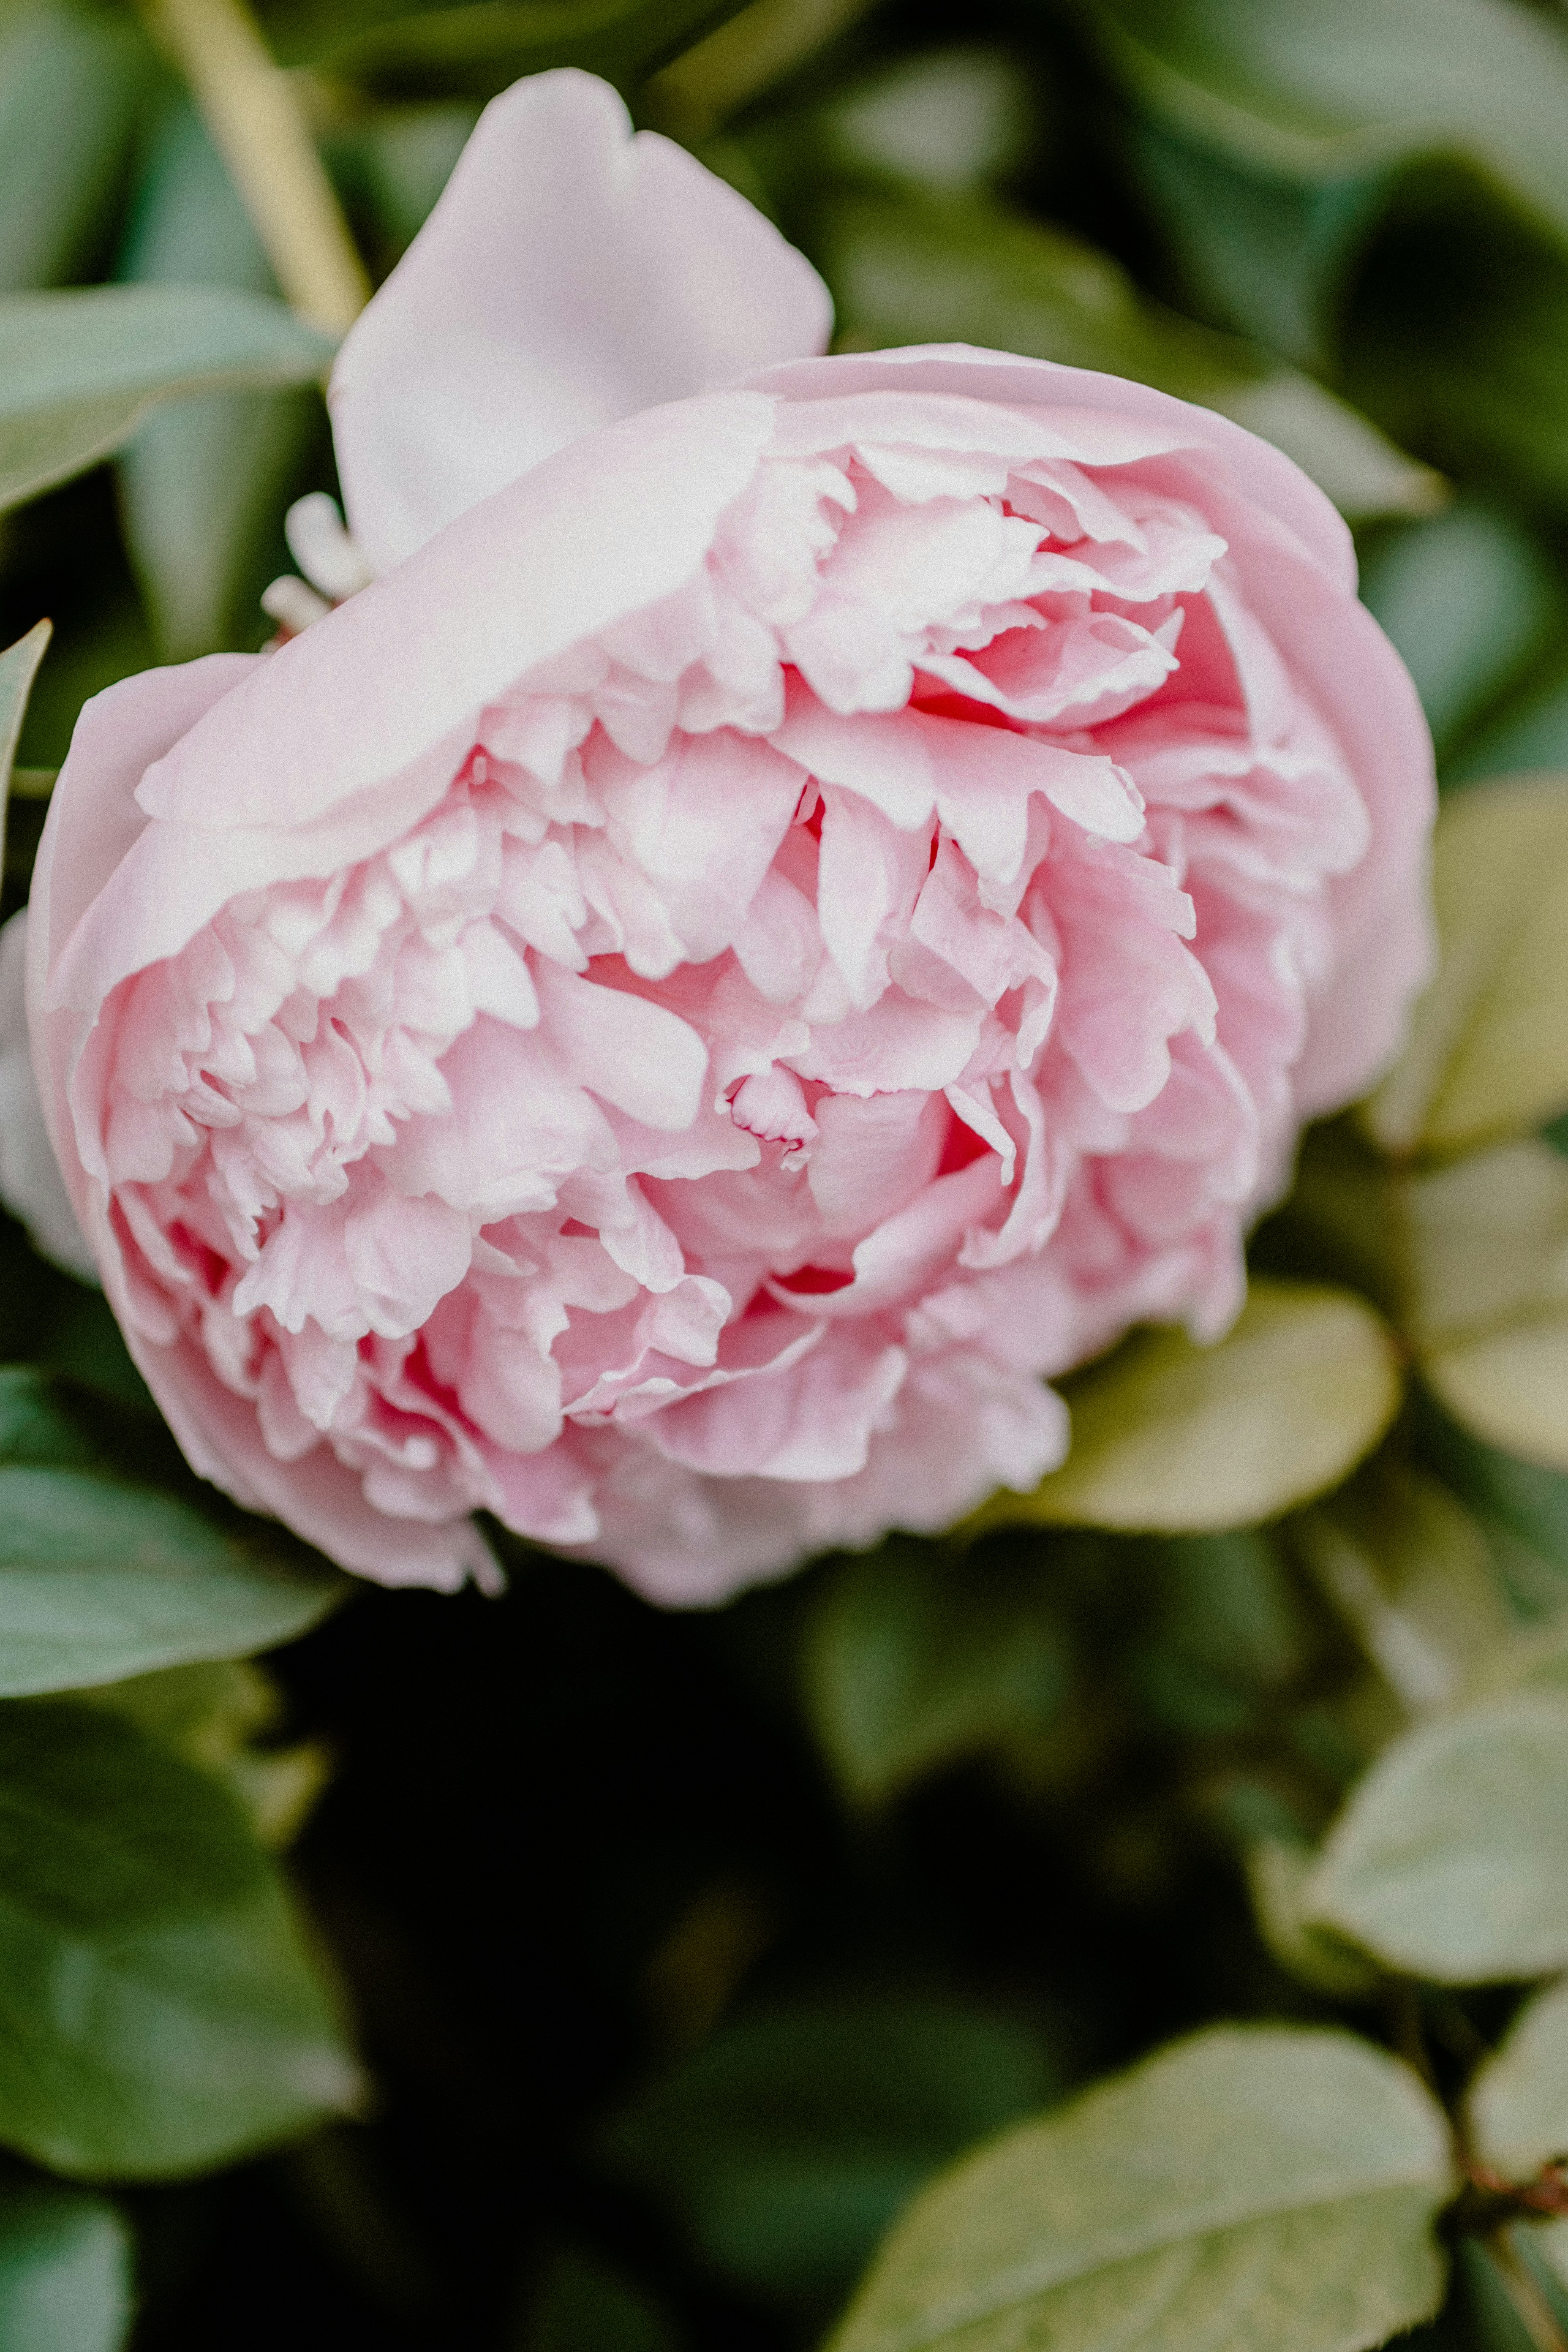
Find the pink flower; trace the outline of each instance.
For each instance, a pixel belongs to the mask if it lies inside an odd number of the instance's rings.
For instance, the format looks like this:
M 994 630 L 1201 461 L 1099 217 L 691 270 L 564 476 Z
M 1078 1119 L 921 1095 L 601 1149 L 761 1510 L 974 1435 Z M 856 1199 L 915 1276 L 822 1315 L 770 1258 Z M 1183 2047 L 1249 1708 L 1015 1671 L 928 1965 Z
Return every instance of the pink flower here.
M 1347 532 L 1291 463 L 1228 423 L 1133 383 L 962 347 L 820 359 L 829 307 L 814 273 L 741 198 L 663 140 L 635 137 L 604 86 L 571 72 L 524 82 L 489 108 L 429 225 L 342 348 L 331 400 L 351 526 L 376 579 L 269 657 L 222 656 L 130 679 L 88 706 L 56 794 L 31 902 L 30 1002 L 37 1071 L 67 1186 L 136 1359 L 195 1466 L 368 1576 L 449 1585 L 484 1557 L 469 1513 L 605 1560 L 660 1601 L 710 1601 L 825 1546 L 946 1525 L 1000 1483 L 1026 1490 L 1063 1456 L 1068 1421 L 1047 1381 L 1147 1318 L 1221 1332 L 1242 1297 L 1244 1228 L 1285 1178 L 1300 1118 L 1352 1097 L 1387 1057 L 1426 964 L 1427 739 L 1407 677 L 1356 597 Z

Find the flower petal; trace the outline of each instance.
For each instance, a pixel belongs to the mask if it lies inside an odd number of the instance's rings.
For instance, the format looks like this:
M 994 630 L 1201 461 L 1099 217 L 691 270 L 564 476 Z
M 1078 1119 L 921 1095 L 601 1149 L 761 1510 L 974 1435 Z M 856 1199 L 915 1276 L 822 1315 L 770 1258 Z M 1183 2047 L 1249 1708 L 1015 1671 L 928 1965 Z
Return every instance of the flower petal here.
M 830 299 L 812 268 L 746 200 L 670 142 L 647 131 L 632 136 L 626 110 L 609 85 L 570 68 L 522 80 L 489 106 L 424 230 L 347 337 L 334 367 L 330 399 L 349 518 L 359 545 L 378 572 L 398 562 L 452 519 L 584 433 L 739 373 L 822 350 L 831 325 Z

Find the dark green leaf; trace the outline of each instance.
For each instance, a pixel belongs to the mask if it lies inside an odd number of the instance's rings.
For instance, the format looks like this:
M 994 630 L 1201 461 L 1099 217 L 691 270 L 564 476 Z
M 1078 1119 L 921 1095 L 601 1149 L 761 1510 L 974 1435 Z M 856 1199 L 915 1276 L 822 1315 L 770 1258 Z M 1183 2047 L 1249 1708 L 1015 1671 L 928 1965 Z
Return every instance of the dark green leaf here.
M 343 1579 L 269 1522 L 223 1507 L 193 1479 L 155 1486 L 133 1475 L 134 1456 L 158 1451 L 132 1423 L 116 1447 L 106 1442 L 105 1407 L 28 1368 L 0 1369 L 0 1694 L 25 1694 L 98 1684 L 185 1661 L 230 1657 L 292 1639 L 332 1607 L 347 1589 Z
M 75 2175 L 157 2179 L 213 2165 L 299 2132 L 356 2098 L 359 2084 L 275 1874 L 232 1797 L 124 1720 L 79 1704 L 43 1702 L 0 1709 L 0 2137 L 52 2168 Z
M 151 53 L 130 19 L 71 5 L 43 5 L 12 10 L 0 31 L 0 289 L 16 290 L 70 281 L 92 272 L 107 249 L 127 163 L 137 107 L 151 75 Z
M 1412 673 L 1439 748 L 1454 738 L 1562 627 L 1562 589 L 1540 542 L 1507 514 L 1474 500 L 1462 500 L 1440 519 L 1384 533 L 1362 566 L 1361 595 L 1389 635 Z
M 918 2200 L 885 2246 L 833 2342 L 834 2352 L 994 2352 L 1037 2342 L 1068 2352 L 1115 2344 L 1121 2352 L 1205 2352 L 1216 2344 L 1267 2347 L 1268 2352 L 1357 2352 L 1431 2315 L 1441 2295 L 1442 2266 L 1430 2227 L 1448 2190 L 1447 2137 L 1440 2110 L 1403 2066 L 1347 2034 L 1267 2028 L 1222 2028 L 1196 2036 L 969 2158 Z
M 1474 1674 L 1477 1659 L 1507 1639 L 1515 1622 L 1484 1530 L 1446 1486 L 1380 1456 L 1334 1498 L 1302 1514 L 1289 1525 L 1290 1543 L 1404 1707 L 1415 1714 L 1456 1699 Z
M 1388 1748 L 1356 1789 L 1326 1843 L 1306 1898 L 1308 1916 L 1349 1936 L 1394 1967 L 1449 1984 L 1536 1976 L 1568 1962 L 1568 1693 L 1540 1690 L 1479 1700 L 1459 1712 L 1424 1722 Z
M 805 1660 L 808 1704 L 819 1737 L 852 1793 L 875 1802 L 910 1780 L 963 1757 L 1037 1741 L 1059 1711 L 1069 1674 L 1064 1629 L 1052 1603 L 1050 1572 L 894 1539 L 868 1557 L 847 1562 L 833 1573 L 811 1622 Z
M 1350 514 L 1427 511 L 1439 490 L 1435 476 L 1394 447 L 1371 425 L 1316 383 L 1253 349 L 1146 304 L 1113 261 L 1074 237 L 979 194 L 943 197 L 860 193 L 837 199 L 825 215 L 818 257 L 837 300 L 840 342 L 855 349 L 918 341 L 966 341 L 1131 377 L 1220 411 L 1285 448 Z
M 0 507 L 13 506 L 86 468 L 121 446 L 158 402 L 223 387 L 297 385 L 317 379 L 331 359 L 332 342 L 277 302 L 236 289 L 209 287 L 106 287 L 0 297 Z
M 545 2275 L 518 2352 L 678 2352 L 679 2336 L 658 2305 L 645 2292 L 614 2270 L 574 2251 L 559 2254 Z
M 399 16 L 329 49 L 322 65 L 332 77 L 387 94 L 416 97 L 493 95 L 521 76 L 565 66 L 584 68 L 626 88 L 662 58 L 677 53 L 710 26 L 736 14 L 744 0 L 468 0 L 468 4 Z
M 1044 2099 L 1054 2087 L 1051 2066 L 1037 2040 L 1019 2025 L 944 2001 L 880 1992 L 758 2011 L 726 2027 L 609 2127 L 601 2143 L 606 2160 L 671 2208 L 705 2259 L 728 2277 L 798 2302 L 815 2303 L 845 2292 L 887 2224 L 924 2178 L 964 2146 Z
M 1447 152 L 1473 162 L 1568 236 L 1568 168 L 1560 131 L 1568 99 L 1568 38 L 1551 17 L 1510 0 L 1297 0 L 1288 8 L 1258 7 L 1252 0 L 1103 0 L 1094 18 L 1113 67 L 1140 106 L 1207 151 L 1289 180 L 1334 181 L 1412 154 Z
M 128 2231 L 110 2204 L 89 2192 L 47 2182 L 14 2179 L 0 2187 L 0 2341 L 8 2352 L 119 2352 L 130 2326 L 132 2250 Z

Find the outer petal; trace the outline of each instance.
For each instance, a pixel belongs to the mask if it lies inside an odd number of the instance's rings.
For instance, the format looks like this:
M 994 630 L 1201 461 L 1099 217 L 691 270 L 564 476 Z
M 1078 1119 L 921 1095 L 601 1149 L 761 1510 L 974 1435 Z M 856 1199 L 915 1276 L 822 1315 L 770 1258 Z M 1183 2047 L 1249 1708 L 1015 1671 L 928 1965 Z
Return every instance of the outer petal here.
M 700 568 L 724 509 L 749 483 L 772 423 L 773 403 L 731 391 L 639 415 L 574 446 L 454 523 L 412 560 L 268 657 L 222 657 L 134 681 L 192 679 L 186 723 L 128 751 L 102 749 L 97 726 L 74 744 L 50 815 L 69 831 L 90 822 L 110 770 L 130 780 L 114 800 L 117 855 L 91 865 L 105 888 L 62 971 L 68 929 L 91 896 L 74 847 L 59 862 L 76 887 L 71 909 L 53 923 L 50 993 L 89 1007 L 128 973 L 176 950 L 237 892 L 334 869 L 386 845 L 442 796 L 462 737 L 485 704 L 529 667 L 670 594 Z M 237 690 L 215 695 L 196 681 L 219 677 Z M 141 834 L 143 811 L 164 821 Z
M 829 299 L 812 268 L 746 200 L 669 142 L 647 131 L 632 136 L 625 108 L 609 86 L 573 69 L 524 79 L 489 106 L 426 227 L 345 340 L 333 372 L 330 399 L 349 520 L 365 556 L 378 572 L 398 562 L 452 519 L 583 434 L 743 372 L 822 350 L 832 324 Z

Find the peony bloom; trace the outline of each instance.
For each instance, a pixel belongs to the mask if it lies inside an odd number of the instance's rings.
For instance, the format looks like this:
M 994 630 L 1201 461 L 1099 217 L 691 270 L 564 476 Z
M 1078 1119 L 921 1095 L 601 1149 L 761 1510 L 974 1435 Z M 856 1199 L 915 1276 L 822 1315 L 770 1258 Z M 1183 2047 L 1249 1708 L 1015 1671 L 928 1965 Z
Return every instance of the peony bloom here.
M 216 657 L 127 680 L 87 707 L 54 800 L 32 898 L 28 999 L 38 1083 L 67 1186 L 136 1359 L 195 1465 L 371 1577 L 450 1584 L 484 1560 L 474 1509 L 556 1548 L 583 1548 L 660 1601 L 710 1601 L 825 1546 L 944 1526 L 1001 1483 L 1026 1490 L 1063 1456 L 1069 1432 L 1047 1380 L 1149 1318 L 1217 1335 L 1240 1304 L 1246 1224 L 1284 1180 L 1300 1119 L 1354 1097 L 1388 1056 L 1427 960 L 1423 866 L 1433 798 L 1426 735 L 1408 678 L 1356 595 L 1345 528 L 1290 462 L 1227 422 L 1131 383 L 958 346 L 825 359 L 827 299 L 811 270 L 742 199 L 671 144 L 629 129 L 605 86 L 566 72 L 523 83 L 490 106 L 426 228 L 342 347 L 331 395 L 350 524 L 374 580 L 270 656 Z

